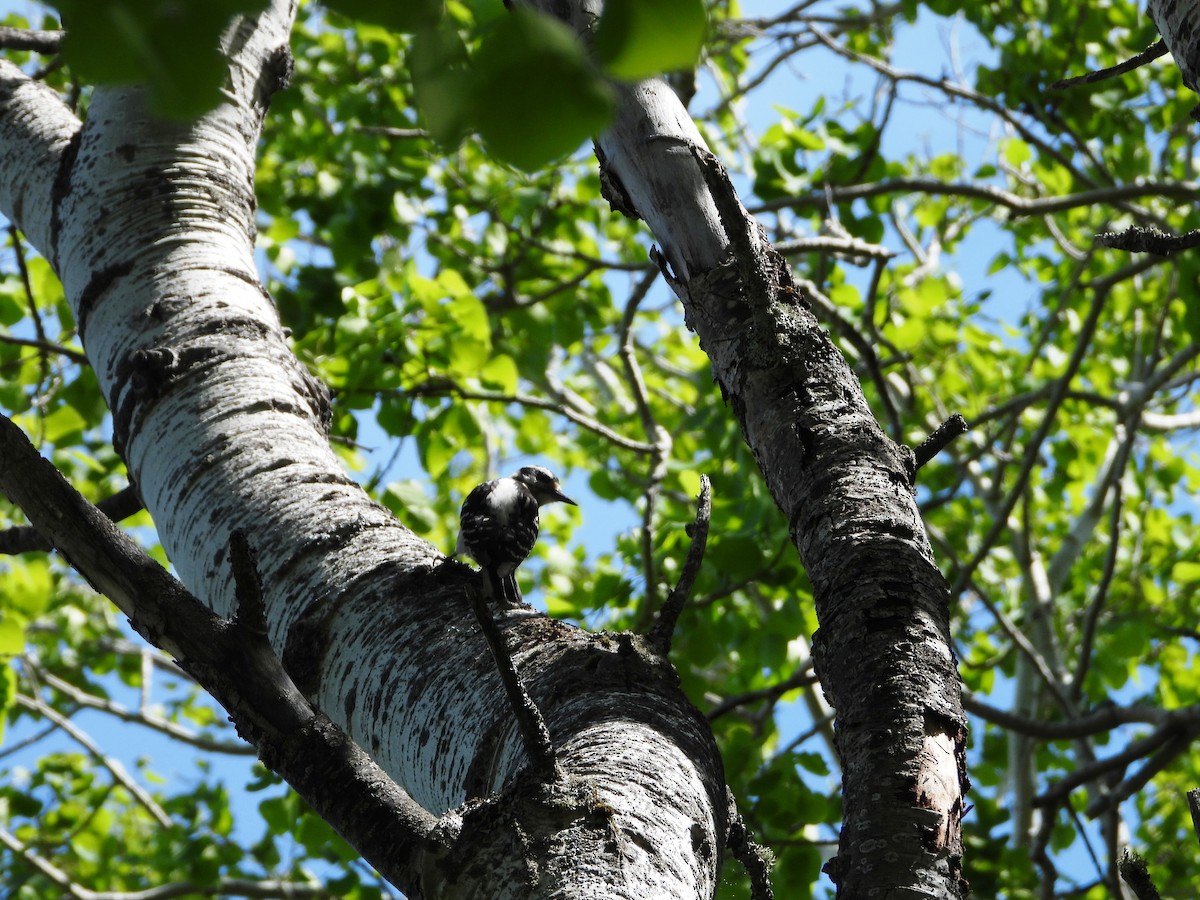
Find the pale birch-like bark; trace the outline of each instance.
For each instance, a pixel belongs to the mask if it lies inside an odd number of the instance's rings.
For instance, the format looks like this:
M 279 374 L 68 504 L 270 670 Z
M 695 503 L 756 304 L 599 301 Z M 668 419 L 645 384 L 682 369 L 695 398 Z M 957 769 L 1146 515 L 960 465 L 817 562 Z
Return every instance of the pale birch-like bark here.
M 465 810 L 459 842 L 427 857 L 418 892 L 429 897 L 540 897 L 687 898 L 712 896 L 721 859 L 727 812 L 722 770 L 707 724 L 681 694 L 672 668 L 633 636 L 590 635 L 521 610 L 501 623 L 527 686 L 544 713 L 567 781 L 547 787 L 522 776 L 525 758 L 513 716 L 464 592 L 475 578 L 406 529 L 347 477 L 325 438 L 326 394 L 295 359 L 253 265 L 254 149 L 267 102 L 286 69 L 286 44 L 295 3 L 277 0 L 260 17 L 242 22 L 229 39 L 231 67 L 225 104 L 193 124 L 170 124 L 150 117 L 138 90 L 97 89 L 82 128 L 56 98 L 9 66 L 0 68 L 0 159 L 28 161 L 0 171 L 0 208 L 54 264 L 74 310 L 86 350 L 113 413 L 115 437 L 176 570 L 187 587 L 222 617 L 236 611 L 228 546 L 234 529 L 244 530 L 257 552 L 269 638 L 295 682 L 420 803 L 435 815 L 505 788 L 502 798 Z
M 1184 83 L 1194 92 L 1200 93 L 1200 6 L 1190 0 L 1147 0 L 1147 11 L 1172 55 L 1183 76 Z

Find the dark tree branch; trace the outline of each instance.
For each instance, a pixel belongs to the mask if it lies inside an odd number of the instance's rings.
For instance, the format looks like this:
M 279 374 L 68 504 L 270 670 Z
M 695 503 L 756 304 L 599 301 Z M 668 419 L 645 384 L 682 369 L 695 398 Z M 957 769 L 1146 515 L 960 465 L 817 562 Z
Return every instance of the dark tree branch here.
M 680 615 L 690 595 L 704 557 L 711 516 L 711 485 L 707 476 L 702 476 L 695 523 L 688 530 L 692 542 L 677 584 L 668 596 L 648 637 L 649 643 L 664 656 L 669 653 L 673 634 Z
M 829 185 L 818 191 L 766 201 L 756 205 L 750 211 L 754 213 L 783 209 L 828 208 L 830 203 L 845 203 L 877 196 L 893 194 L 920 194 L 982 200 L 1007 209 L 1013 216 L 1039 216 L 1100 205 L 1114 205 L 1141 197 L 1163 197 L 1184 202 L 1196 193 L 1197 185 L 1189 181 L 1129 184 L 1098 188 L 1077 193 L 1043 197 L 1025 197 L 991 185 L 971 182 L 946 182 L 931 178 L 912 177 L 848 185 Z
M 636 441 L 619 434 L 601 423 L 583 414 L 569 405 L 523 394 L 506 394 L 468 389 L 447 378 L 437 378 L 391 393 L 409 397 L 454 395 L 463 399 L 503 404 L 515 404 L 543 410 L 562 416 L 620 447 L 639 453 L 651 454 L 655 452 L 655 444 Z M 382 395 L 387 392 L 375 392 Z
M 16 346 L 29 347 L 46 353 L 64 356 L 72 362 L 82 365 L 90 364 L 85 354 L 77 350 L 45 340 L 20 338 L 9 335 L 0 335 L 0 343 Z
M 468 594 L 478 622 L 490 650 L 512 708 L 532 770 L 541 782 L 550 783 L 559 780 L 562 776 L 548 729 L 540 711 L 524 687 L 500 630 L 492 615 L 483 592 L 474 587 L 468 587 Z
M 1106 791 L 1092 800 L 1087 809 L 1089 815 L 1096 815 L 1135 792 L 1187 747 L 1200 730 L 1200 705 L 1164 712 L 1154 731 L 1142 738 L 1132 741 L 1120 752 L 1079 767 L 1053 784 L 1032 802 L 1035 807 L 1053 806 L 1063 801 L 1077 787 L 1106 775 L 1121 773 L 1137 760 L 1146 758 L 1146 762 L 1136 773 L 1124 779 L 1115 791 Z
M 1023 451 L 1023 462 L 1015 482 L 994 517 L 993 523 L 976 552 L 963 567 L 957 571 L 951 589 L 951 596 L 957 596 L 970 580 L 975 570 L 986 557 L 997 540 L 1008 527 L 1008 519 L 1021 496 L 1040 457 L 1041 447 L 1053 428 L 1058 411 L 1090 346 L 1111 289 L 1132 274 L 1151 267 L 1154 263 L 1145 262 L 1133 265 L 1086 285 L 1093 291 L 1093 299 L 1086 317 L 1076 337 L 1075 347 L 1062 375 L 1055 381 L 1045 413 L 1034 435 Z
M 1147 863 L 1144 858 L 1126 848 L 1118 863 L 1118 869 L 1122 879 L 1131 889 L 1139 900 L 1161 900 L 1161 896 L 1155 886 L 1150 876 Z
M 1161 722 L 1167 714 L 1159 708 L 1135 706 L 1130 707 L 1106 706 L 1079 718 L 1065 721 L 1043 721 L 1020 716 L 988 704 L 969 691 L 963 691 L 963 706 L 969 712 L 988 722 L 1017 733 L 1045 740 L 1063 740 L 1081 738 L 1103 733 L 1128 724 L 1155 724 Z
M 16 28 L 7 26 L 0 26 L 0 49 L 7 50 L 29 51 L 48 54 L 58 52 L 66 32 L 61 30 L 37 30 Z
M 1067 89 L 1082 84 L 1090 84 L 1095 83 L 1125 74 L 1162 56 L 1169 52 L 1164 40 L 1160 39 L 1135 56 L 1115 66 L 1090 72 L 1084 75 L 1064 79 L 1053 83 L 1047 87 L 1047 91 L 1055 91 Z
M 947 446 L 953 439 L 970 429 L 963 415 L 955 413 L 926 438 L 914 451 L 916 466 L 918 470 L 931 460 Z
M 740 706 L 764 700 L 775 700 L 792 690 L 817 683 L 817 678 L 812 669 L 811 660 L 807 660 L 792 676 L 774 685 L 730 696 L 721 701 L 706 714 L 707 720 L 712 721 Z
M 1169 256 L 1182 251 L 1200 247 L 1200 230 L 1192 231 L 1182 235 L 1172 235 L 1152 226 L 1132 226 L 1121 233 L 1107 232 L 1097 234 L 1094 241 L 1097 246 L 1124 250 L 1135 253 L 1146 253 L 1163 257 Z
M 28 552 L 49 552 L 54 549 L 50 542 L 34 526 L 14 526 L 0 532 L 0 554 L 11 555 Z M 114 522 L 122 521 L 143 509 L 143 504 L 134 486 L 129 485 L 116 493 L 98 502 L 97 508 L 105 517 Z
M 1195 730 L 1184 734 L 1175 733 L 1167 737 L 1162 743 L 1135 772 L 1124 779 L 1111 791 L 1098 794 L 1086 807 L 1085 812 L 1092 817 L 1097 817 L 1108 811 L 1115 809 L 1117 805 L 1144 788 L 1154 776 L 1163 770 L 1189 748 L 1195 736 Z
M 642 561 L 645 578 L 645 594 L 643 613 L 647 613 L 657 604 L 658 588 L 653 553 L 655 526 L 655 515 L 662 483 L 666 476 L 673 443 L 670 433 L 657 422 L 651 405 L 648 390 L 634 351 L 633 326 L 639 307 L 657 278 L 657 272 L 649 268 L 634 288 L 625 307 L 619 329 L 619 352 L 626 375 L 627 382 L 635 403 L 646 439 L 653 448 L 643 491 L 642 540 Z
M 1199 841 L 1200 839 L 1200 789 L 1192 789 L 1187 792 L 1187 800 L 1193 823 L 1193 829 Z
M 731 790 L 728 794 L 730 813 L 730 822 L 726 845 L 731 855 L 743 865 L 750 879 L 752 900 L 773 900 L 774 895 L 770 880 L 770 871 L 774 863 L 774 856 L 771 851 L 756 842 L 737 809 Z
M 1119 471 L 1112 483 L 1113 495 L 1109 528 L 1109 546 L 1106 554 L 1103 571 L 1092 601 L 1088 608 L 1080 641 L 1076 671 L 1072 681 L 1072 694 L 1075 699 L 1082 697 L 1085 681 L 1092 662 L 1093 646 L 1101 612 L 1104 607 L 1115 573 L 1121 533 L 1121 518 L 1123 510 L 1123 489 Z M 1132 441 L 1126 441 L 1122 449 L 1127 458 Z M 1114 473 L 1118 471 L 1114 464 Z M 1122 461 L 1121 470 L 1125 467 Z
M 816 284 L 806 279 L 797 278 L 796 283 L 812 303 L 815 310 L 824 321 L 831 323 L 855 350 L 866 366 L 886 415 L 893 439 L 899 441 L 903 431 L 902 422 L 891 396 L 891 392 L 880 365 L 879 359 L 872 342 L 862 335 L 854 325 L 844 318 L 832 300 L 819 290 Z

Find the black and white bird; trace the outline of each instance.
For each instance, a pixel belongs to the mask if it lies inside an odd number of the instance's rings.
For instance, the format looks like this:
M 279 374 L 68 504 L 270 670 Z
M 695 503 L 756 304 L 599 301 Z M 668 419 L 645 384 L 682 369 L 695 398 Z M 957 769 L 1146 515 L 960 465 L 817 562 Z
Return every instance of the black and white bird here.
M 466 554 L 479 564 L 488 576 L 493 596 L 501 606 L 519 606 L 522 600 L 514 572 L 531 552 L 539 531 L 539 507 L 552 501 L 578 505 L 562 492 L 558 478 L 546 468 L 539 466 L 525 466 L 510 476 L 482 483 L 469 493 L 463 504 L 460 515 L 461 527 L 456 546 L 456 555 Z

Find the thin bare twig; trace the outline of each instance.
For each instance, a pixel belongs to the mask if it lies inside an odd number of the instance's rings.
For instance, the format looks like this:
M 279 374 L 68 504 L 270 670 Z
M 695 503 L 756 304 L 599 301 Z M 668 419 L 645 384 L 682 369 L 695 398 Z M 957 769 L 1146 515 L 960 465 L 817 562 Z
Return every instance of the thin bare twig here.
M 468 389 L 448 379 L 432 379 L 399 392 L 406 396 L 436 396 L 452 394 L 463 399 L 506 404 L 515 404 L 548 411 L 562 416 L 624 449 L 639 453 L 652 454 L 655 448 L 653 444 L 631 440 L 593 419 L 578 412 L 568 405 L 522 394 L 506 394 Z
M 114 780 L 126 789 L 141 806 L 164 828 L 171 828 L 175 823 L 156 801 L 131 777 L 119 760 L 107 755 L 92 741 L 90 737 L 67 718 L 59 713 L 37 696 L 28 697 L 19 693 L 15 698 L 18 704 L 44 717 L 64 732 L 83 748 L 101 765 L 108 769 Z
M 727 788 L 729 807 L 729 828 L 726 845 L 732 856 L 742 864 L 751 880 L 751 900 L 773 900 L 774 894 L 770 882 L 770 871 L 774 862 L 774 856 L 770 850 L 758 844 L 754 839 L 737 808 L 732 792 Z
M 33 321 L 36 337 L 36 346 L 50 345 L 38 310 L 26 261 L 24 248 L 16 224 L 10 224 L 8 229 L 13 248 L 19 274 L 29 308 L 29 318 Z M 50 370 L 48 354 L 39 348 L 39 381 L 35 392 L 40 395 L 44 384 L 49 378 Z
M 466 589 L 481 630 L 488 645 L 513 711 L 531 767 L 545 784 L 558 780 L 562 774 L 557 762 L 556 753 L 543 716 L 523 685 L 503 636 L 492 615 L 483 592 L 472 586 Z
M 667 465 L 673 446 L 673 440 L 669 432 L 658 423 L 651 408 L 648 391 L 635 352 L 633 336 L 633 323 L 639 308 L 658 275 L 657 271 L 649 270 L 636 285 L 626 305 L 619 328 L 620 348 L 619 353 L 646 438 L 653 448 L 646 482 L 643 492 L 642 552 L 645 583 L 644 611 L 652 610 L 657 602 L 657 582 L 653 555 L 655 515 L 660 487 L 667 473 Z
M 707 476 L 702 475 L 695 523 L 688 529 L 692 542 L 677 584 L 668 596 L 648 637 L 649 643 L 665 656 L 670 650 L 672 638 L 679 617 L 689 597 L 704 556 L 711 517 L 711 485 Z
M 257 755 L 254 746 L 242 741 L 223 741 L 211 739 L 183 727 L 172 721 L 132 710 L 113 702 L 88 693 L 45 670 L 38 668 L 38 676 L 42 682 L 77 705 L 106 713 L 121 721 L 139 725 L 164 734 L 176 740 L 206 751 L 232 755 Z M 28 660 L 24 660 L 25 665 L 33 664 Z
M 45 340 L 19 338 L 9 335 L 0 335 L 0 343 L 33 348 L 43 352 L 63 356 L 75 363 L 82 365 L 90 365 L 89 361 L 84 353 L 75 349 Z
M 947 446 L 953 439 L 970 429 L 963 415 L 955 413 L 929 435 L 914 451 L 916 466 L 918 470 L 930 461 Z
M 34 526 L 13 526 L 0 532 L 0 554 L 11 555 L 28 552 L 50 552 L 53 548 L 51 544 Z M 99 501 L 97 508 L 112 521 L 117 522 L 129 517 L 143 509 L 142 501 L 135 488 L 130 484 L 116 493 Z
M 1079 330 L 1073 352 L 1062 374 L 1056 381 L 1044 414 L 1035 433 L 1024 450 L 1023 464 L 1014 483 L 996 514 L 992 525 L 978 549 L 968 562 L 957 572 L 950 596 L 958 596 L 1000 536 L 1009 526 L 1008 519 L 1020 498 L 1039 459 L 1041 446 L 1053 428 L 1057 412 L 1090 346 L 1111 289 L 1134 266 L 1127 269 L 1092 283 L 1093 299 L 1087 315 Z
M 764 700 L 775 700 L 794 689 L 814 684 L 818 680 L 812 668 L 810 659 L 805 664 L 801 665 L 793 675 L 782 681 L 766 687 L 733 695 L 724 699 L 706 713 L 706 717 L 710 722 L 740 706 Z
M 1164 40 L 1160 39 L 1135 56 L 1114 66 L 1090 72 L 1084 75 L 1063 79 L 1047 86 L 1046 91 L 1057 91 L 1067 89 L 1082 84 L 1091 84 L 1119 76 L 1142 66 L 1164 55 L 1169 52 Z
M 218 879 L 215 883 L 201 885 L 188 882 L 175 882 L 137 891 L 93 891 L 73 882 L 69 875 L 51 863 L 19 840 L 9 831 L 0 826 L 0 843 L 19 856 L 62 891 L 64 896 L 80 900 L 169 900 L 207 896 L 232 896 L 252 898 L 304 898 L 308 900 L 329 900 L 342 895 L 329 892 L 324 886 L 264 879 L 260 880 L 229 878 Z

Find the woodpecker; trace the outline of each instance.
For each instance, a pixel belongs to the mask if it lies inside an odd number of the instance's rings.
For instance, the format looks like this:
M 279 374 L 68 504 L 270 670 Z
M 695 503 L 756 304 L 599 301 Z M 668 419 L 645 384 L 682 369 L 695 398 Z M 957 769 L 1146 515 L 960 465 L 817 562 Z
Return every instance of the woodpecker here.
M 558 478 L 543 466 L 525 466 L 510 476 L 479 484 L 469 493 L 462 506 L 460 516 L 461 527 L 456 546 L 456 555 L 467 554 L 486 572 L 495 601 L 503 606 L 518 607 L 522 600 L 514 572 L 531 552 L 539 532 L 539 506 L 556 501 L 578 505 L 562 492 Z

